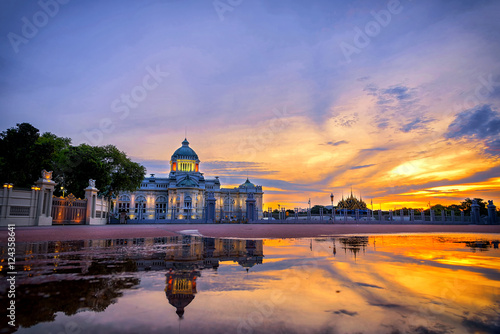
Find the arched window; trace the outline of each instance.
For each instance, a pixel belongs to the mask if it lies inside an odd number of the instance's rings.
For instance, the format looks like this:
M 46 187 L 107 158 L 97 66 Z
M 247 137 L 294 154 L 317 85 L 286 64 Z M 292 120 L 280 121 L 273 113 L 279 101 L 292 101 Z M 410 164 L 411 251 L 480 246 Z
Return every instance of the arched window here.
M 145 197 L 141 195 L 140 195 L 135 198 L 135 211 L 137 219 L 143 219 L 145 218 L 146 210 L 146 206 L 147 202 Z
M 120 195 L 117 202 L 118 212 L 128 212 L 130 208 L 130 196 L 126 195 Z
M 192 200 L 190 196 L 189 195 L 184 198 L 184 209 L 191 209 L 192 207 Z
M 164 219 L 166 218 L 167 208 L 167 198 L 164 196 L 159 196 L 156 198 L 155 205 L 155 211 L 156 219 Z
M 228 197 L 226 194 L 226 197 L 224 199 L 224 210 L 226 215 L 230 215 L 234 214 L 235 210 L 234 205 L 235 205 L 235 201 L 232 197 Z

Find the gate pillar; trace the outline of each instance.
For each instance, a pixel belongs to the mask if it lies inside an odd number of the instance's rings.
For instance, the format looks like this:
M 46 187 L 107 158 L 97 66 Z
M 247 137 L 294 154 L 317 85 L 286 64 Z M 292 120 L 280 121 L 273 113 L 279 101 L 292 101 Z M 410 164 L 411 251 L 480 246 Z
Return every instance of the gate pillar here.
M 43 169 L 41 178 L 36 182 L 36 186 L 40 189 L 38 200 L 36 204 L 36 213 L 35 224 L 41 226 L 45 226 L 52 225 L 52 208 L 53 194 L 56 183 L 52 179 L 52 171 L 48 172 Z

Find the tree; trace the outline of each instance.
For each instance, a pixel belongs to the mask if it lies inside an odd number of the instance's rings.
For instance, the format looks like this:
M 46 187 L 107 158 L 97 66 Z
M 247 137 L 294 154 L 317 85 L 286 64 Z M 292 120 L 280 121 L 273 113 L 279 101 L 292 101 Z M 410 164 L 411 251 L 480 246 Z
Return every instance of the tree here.
M 433 206 L 432 205 L 431 209 L 434 210 L 437 215 L 441 215 L 441 213 L 443 210 L 446 211 L 446 207 L 440 204 L 437 204 Z
M 114 145 L 110 145 L 99 147 L 82 144 L 78 146 L 67 148 L 63 153 L 57 172 L 57 176 L 61 185 L 78 197 L 84 197 L 84 190 L 88 185 L 89 179 L 96 179 L 96 187 L 100 190 L 100 194 L 110 197 L 121 191 L 133 191 L 137 189 L 144 178 L 146 169 L 141 165 L 130 160 L 125 153 L 120 151 Z
M 448 211 L 452 211 L 451 210 L 455 211 L 455 215 L 457 211 L 458 212 L 462 209 L 461 205 L 453 204 L 451 206 L 450 204 L 447 208 Z
M 54 170 L 58 160 L 59 160 L 61 151 L 70 145 L 72 139 L 66 138 L 62 138 L 50 133 L 45 133 L 40 136 L 39 130 L 28 123 L 19 123 L 16 127 L 8 129 L 0 134 L 0 183 L 12 183 L 18 187 L 30 187 L 40 176 L 41 169 Z
M 314 205 L 311 209 L 311 214 L 319 214 L 320 212 L 320 208 L 323 208 L 323 213 L 326 213 L 326 210 L 324 206 L 320 205 Z
M 476 201 L 480 208 L 480 215 L 486 215 L 488 214 L 486 205 L 488 204 L 482 200 L 484 199 L 479 198 L 475 198 L 471 200 L 470 198 L 466 198 L 462 203 L 461 201 L 461 208 L 468 214 L 470 214 L 471 208 L 471 206 L 474 200 Z

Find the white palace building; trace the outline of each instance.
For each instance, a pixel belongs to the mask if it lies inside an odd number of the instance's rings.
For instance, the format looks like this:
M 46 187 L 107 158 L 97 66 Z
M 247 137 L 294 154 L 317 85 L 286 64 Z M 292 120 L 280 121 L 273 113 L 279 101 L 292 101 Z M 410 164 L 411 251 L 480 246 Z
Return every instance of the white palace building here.
M 125 211 L 130 219 L 145 220 L 206 219 L 207 213 L 217 221 L 243 221 L 249 217 L 256 219 L 262 219 L 263 215 L 262 210 L 263 191 L 261 186 L 256 186 L 247 179 L 244 183 L 234 188 L 221 188 L 220 180 L 217 176 L 213 179 L 206 179 L 200 171 L 200 161 L 195 151 L 189 146 L 189 142 L 185 139 L 180 147 L 171 156 L 169 176 L 165 178 L 155 177 L 153 173 L 149 178 L 144 179 L 138 191 L 120 193 L 114 205 L 115 215 Z M 253 208 L 250 217 L 247 213 L 247 207 Z M 247 206 L 247 199 L 255 204 Z M 207 209 L 209 203 L 211 203 L 211 209 Z

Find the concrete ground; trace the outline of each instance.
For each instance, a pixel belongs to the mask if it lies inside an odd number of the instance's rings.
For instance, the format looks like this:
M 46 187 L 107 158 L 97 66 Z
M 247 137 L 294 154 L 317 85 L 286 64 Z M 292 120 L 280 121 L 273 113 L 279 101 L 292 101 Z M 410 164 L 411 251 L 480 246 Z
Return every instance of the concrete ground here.
M 103 239 L 176 236 L 183 233 L 198 234 L 208 237 L 226 238 L 287 238 L 316 237 L 329 235 L 357 234 L 355 235 L 372 234 L 413 233 L 500 233 L 500 225 L 369 225 L 365 224 L 359 225 L 354 224 L 350 225 L 304 224 L 210 224 L 173 224 L 163 225 L 157 224 L 147 225 L 140 225 L 68 226 L 26 227 L 16 227 L 15 232 L 16 241 L 22 242 Z M 8 232 L 6 227 L 1 227 L 0 232 L 0 244 L 7 244 Z

